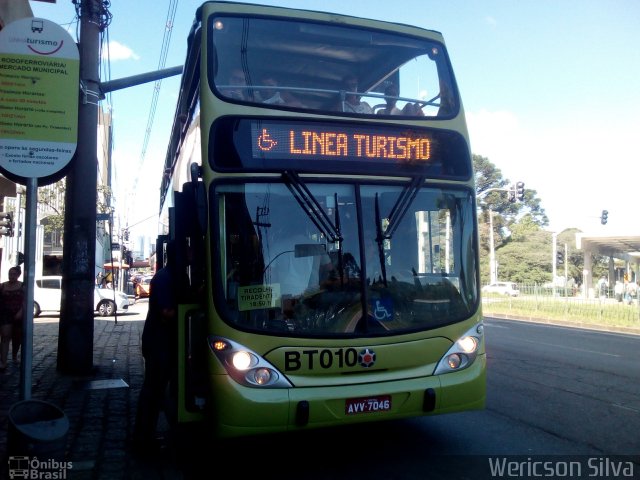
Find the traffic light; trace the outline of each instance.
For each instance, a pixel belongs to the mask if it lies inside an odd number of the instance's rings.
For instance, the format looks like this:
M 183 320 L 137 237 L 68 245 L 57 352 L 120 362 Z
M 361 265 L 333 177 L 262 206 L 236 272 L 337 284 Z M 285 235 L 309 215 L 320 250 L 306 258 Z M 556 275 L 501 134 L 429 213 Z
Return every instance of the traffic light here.
M 5 236 L 11 236 L 11 238 L 14 234 L 13 228 L 14 230 L 13 212 L 0 212 L 0 236 L 4 235 Z
M 608 212 L 607 210 L 603 210 L 601 216 L 601 223 L 602 225 L 606 225 L 608 220 Z
M 563 252 L 558 251 L 556 254 L 557 263 L 558 265 L 562 265 L 564 262 L 564 256 Z
M 508 201 L 512 203 L 514 203 L 516 200 L 516 190 L 515 186 L 512 185 L 510 189 L 508 191 Z
M 515 194 L 518 201 L 523 201 L 524 199 L 524 182 L 520 181 L 516 183 L 516 194 Z

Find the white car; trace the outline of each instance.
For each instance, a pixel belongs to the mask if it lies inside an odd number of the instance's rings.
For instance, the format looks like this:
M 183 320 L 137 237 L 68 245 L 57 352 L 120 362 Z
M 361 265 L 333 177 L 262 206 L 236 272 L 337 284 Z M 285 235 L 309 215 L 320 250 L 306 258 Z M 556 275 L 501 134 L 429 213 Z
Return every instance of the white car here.
M 518 296 L 520 292 L 519 291 L 516 283 L 510 282 L 497 282 L 492 284 L 486 285 L 482 289 L 482 293 L 492 293 L 504 295 L 514 296 Z
M 34 317 L 39 316 L 42 311 L 60 311 L 61 305 L 61 288 L 62 276 L 43 276 L 35 280 L 34 289 Z M 98 312 L 100 316 L 111 316 L 117 311 L 124 311 L 128 310 L 129 302 L 128 296 L 121 292 L 110 289 L 96 287 L 94 290 L 94 310 Z

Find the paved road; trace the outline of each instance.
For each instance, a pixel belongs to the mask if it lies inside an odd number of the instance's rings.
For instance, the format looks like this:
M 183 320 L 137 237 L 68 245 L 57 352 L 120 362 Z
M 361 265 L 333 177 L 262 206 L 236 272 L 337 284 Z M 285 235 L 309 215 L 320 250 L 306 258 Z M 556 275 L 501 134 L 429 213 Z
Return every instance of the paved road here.
M 636 479 L 640 477 L 640 402 L 640 336 L 592 331 L 515 321 L 487 319 L 488 379 L 487 408 L 482 411 L 421 418 L 380 424 L 315 431 L 299 435 L 283 435 L 234 441 L 225 446 L 229 455 L 235 451 L 244 452 L 254 460 L 244 465 L 258 475 L 264 467 L 263 462 L 272 463 L 284 478 L 386 478 L 390 479 L 425 478 L 491 478 L 488 461 L 507 457 L 522 460 L 547 458 L 552 455 L 565 455 L 581 464 L 583 478 L 601 478 L 599 467 L 610 461 L 628 462 L 630 458 L 613 456 L 634 455 Z M 209 462 L 208 446 L 200 450 L 194 447 L 186 464 L 196 470 Z M 289 464 L 294 458 L 305 462 L 305 475 Z
M 244 478 L 254 475 L 302 479 L 436 479 L 491 478 L 488 461 L 507 457 L 525 462 L 548 455 L 572 455 L 554 460 L 571 458 L 583 463 L 590 459 L 627 462 L 630 458 L 610 456 L 640 454 L 640 336 L 568 328 L 517 321 L 487 319 L 488 393 L 486 410 L 383 423 L 233 440 L 215 446 L 204 432 L 181 445 L 182 457 L 172 445 L 163 457 L 150 462 L 140 462 L 130 456 L 129 442 L 142 375 L 139 338 L 147 307 L 146 300 L 131 306 L 128 313 L 118 316 L 117 326 L 112 318 L 94 317 L 94 375 L 88 378 L 74 378 L 56 373 L 57 317 L 44 315 L 36 320 L 34 340 L 34 397 L 49 400 L 62 408 L 71 420 L 66 458 L 74 463 L 68 479 L 170 478 L 204 478 L 201 472 L 234 471 Z M 6 431 L 6 412 L 17 399 L 17 372 L 13 365 L 0 379 L 0 418 Z M 640 478 L 640 460 L 635 456 L 634 474 Z M 125 381 L 127 388 L 99 383 Z M 7 440 L 0 434 L 0 454 Z M 584 464 L 583 475 L 594 473 Z M 594 475 L 581 478 L 603 478 Z

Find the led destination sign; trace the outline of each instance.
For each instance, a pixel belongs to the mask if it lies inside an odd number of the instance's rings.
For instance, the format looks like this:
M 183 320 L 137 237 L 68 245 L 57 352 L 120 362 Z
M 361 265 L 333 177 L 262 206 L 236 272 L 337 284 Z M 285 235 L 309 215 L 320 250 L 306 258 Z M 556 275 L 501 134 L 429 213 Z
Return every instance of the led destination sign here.
M 470 151 L 465 137 L 459 133 L 441 128 L 410 126 L 396 124 L 390 125 L 319 121 L 315 119 L 272 119 L 225 116 L 212 123 L 209 136 L 209 162 L 213 170 L 231 172 L 280 172 L 291 169 L 301 173 L 313 173 L 357 175 L 361 174 L 398 176 L 423 175 L 431 179 L 469 180 L 472 176 L 472 167 Z
M 404 163 L 429 162 L 432 157 L 433 144 L 432 137 L 425 133 L 392 127 L 383 129 L 374 127 L 360 126 L 356 127 L 331 125 L 299 124 L 288 122 L 275 122 L 253 121 L 251 127 L 252 153 L 253 158 L 270 159 L 349 160 L 354 161 L 373 160 Z

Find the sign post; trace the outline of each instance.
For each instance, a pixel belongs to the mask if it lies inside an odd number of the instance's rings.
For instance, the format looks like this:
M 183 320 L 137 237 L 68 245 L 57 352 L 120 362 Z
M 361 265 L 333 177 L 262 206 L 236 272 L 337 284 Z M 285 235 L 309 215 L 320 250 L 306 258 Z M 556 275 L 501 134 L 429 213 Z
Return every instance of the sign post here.
M 79 74 L 79 54 L 77 46 L 69 34 L 60 26 L 48 20 L 39 18 L 24 18 L 8 24 L 0 33 L 0 172 L 26 186 L 25 245 L 25 272 L 23 278 L 25 283 L 24 324 L 21 370 L 21 400 L 29 400 L 31 396 L 33 339 L 33 298 L 35 266 L 38 179 L 59 173 L 71 160 L 77 147 Z

